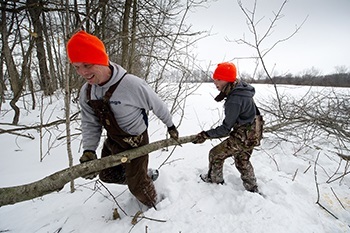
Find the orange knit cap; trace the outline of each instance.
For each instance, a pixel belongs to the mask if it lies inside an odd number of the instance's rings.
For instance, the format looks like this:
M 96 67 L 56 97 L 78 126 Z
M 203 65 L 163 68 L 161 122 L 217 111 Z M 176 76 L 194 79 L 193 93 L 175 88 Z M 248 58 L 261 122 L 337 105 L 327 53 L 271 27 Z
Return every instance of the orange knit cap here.
M 103 43 L 99 38 L 84 31 L 79 31 L 71 37 L 67 44 L 67 52 L 71 63 L 77 62 L 81 62 L 91 64 L 96 64 L 108 66 L 109 64 L 109 59 L 105 47 Z
M 236 66 L 232 63 L 228 62 L 224 62 L 219 64 L 218 64 L 213 74 L 213 79 L 226 81 L 229 82 L 236 82 L 237 72 Z

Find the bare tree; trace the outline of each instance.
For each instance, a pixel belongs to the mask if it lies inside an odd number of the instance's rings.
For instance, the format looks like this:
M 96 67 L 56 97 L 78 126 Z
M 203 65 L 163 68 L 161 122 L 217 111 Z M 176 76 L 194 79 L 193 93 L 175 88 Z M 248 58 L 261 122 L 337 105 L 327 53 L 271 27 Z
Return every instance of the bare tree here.
M 36 53 L 39 65 L 40 77 L 40 81 L 42 89 L 47 96 L 53 94 L 53 88 L 52 81 L 48 67 L 47 63 L 47 59 L 45 45 L 44 36 L 45 26 L 40 19 L 43 13 L 43 7 L 44 2 L 41 0 L 27 0 L 27 5 L 29 14 L 32 22 L 35 35 L 33 39 L 35 40 L 36 48 Z
M 100 0 L 88 1 L 76 0 L 72 2 L 58 1 L 27 0 L 23 1 L 1 1 L 2 21 L 2 48 L 3 52 L 1 57 L 5 64 L 3 74 L 6 74 L 11 83 L 15 97 L 11 103 L 18 119 L 20 110 L 15 106 L 16 98 L 22 96 L 20 90 L 27 91 L 26 85 L 17 82 L 16 77 L 26 77 L 29 89 L 32 94 L 40 88 L 46 95 L 51 95 L 57 87 L 64 88 L 66 82 L 65 78 L 70 78 L 70 88 L 73 93 L 78 93 L 83 81 L 73 74 L 65 74 L 66 70 L 64 61 L 66 56 L 65 42 L 74 32 L 83 29 L 98 36 L 105 42 L 106 48 L 111 60 L 121 64 L 130 72 L 142 77 L 153 86 L 156 91 L 167 92 L 167 90 L 158 88 L 165 82 L 174 81 L 174 71 L 179 70 L 178 80 L 187 81 L 182 77 L 190 77 L 195 60 L 188 55 L 189 48 L 196 40 L 200 39 L 201 32 L 194 33 L 189 31 L 190 27 L 184 25 L 184 20 L 189 10 L 201 5 L 209 0 L 189 0 L 182 2 L 177 0 L 155 1 L 135 0 L 122 2 L 115 0 Z M 24 56 L 20 57 L 11 52 L 20 47 L 22 51 L 27 51 L 28 63 L 23 63 Z M 66 11 L 68 11 L 68 23 L 73 26 L 67 32 L 64 24 Z M 2 81 L 2 90 L 7 89 Z M 189 64 L 188 68 L 182 64 Z M 26 69 L 20 69 L 16 67 L 23 67 Z M 182 76 L 185 69 L 186 75 Z M 21 88 L 17 84 L 22 84 Z
M 29 73 L 29 70 L 27 69 L 28 63 L 33 46 L 33 41 L 29 34 L 28 38 L 29 40 L 29 45 L 25 44 L 23 39 L 17 30 L 17 36 L 10 33 L 14 27 L 18 27 L 20 25 L 18 24 L 22 19 L 22 17 L 18 17 L 16 13 L 7 12 L 7 3 L 3 1 L 1 3 L 1 24 L 2 32 L 1 30 L 2 47 L 1 60 L 4 60 L 7 68 L 6 71 L 8 75 L 13 96 L 10 102 L 10 105 L 13 109 L 15 113 L 13 119 L 12 123 L 17 125 L 19 120 L 20 114 L 20 109 L 16 104 L 21 96 L 26 77 Z M 13 55 L 14 48 L 18 48 L 22 53 L 21 53 L 23 61 L 20 67 L 22 69 L 19 71 Z M 7 17 L 11 18 L 11 22 L 7 21 Z M 13 45 L 10 45 L 9 40 L 13 41 Z
M 338 74 L 343 74 L 348 73 L 348 69 L 349 71 L 348 67 L 347 67 L 343 65 L 344 66 L 336 66 L 335 69 L 335 73 Z
M 244 7 L 241 0 L 238 0 L 238 4 L 240 8 L 246 17 L 247 25 L 254 38 L 252 42 L 243 39 L 235 40 L 239 44 L 243 44 L 247 45 L 255 50 L 257 54 L 256 59 L 257 63 L 256 68 L 260 63 L 264 71 L 268 78 L 272 80 L 270 73 L 270 69 L 266 66 L 265 59 L 266 55 L 278 45 L 283 42 L 287 41 L 295 35 L 300 29 L 303 25 L 307 19 L 307 16 L 304 20 L 300 25 L 296 27 L 294 31 L 288 36 L 284 38 L 276 40 L 271 46 L 267 48 L 263 48 L 262 44 L 266 39 L 272 35 L 273 29 L 276 25 L 279 20 L 283 17 L 282 13 L 284 8 L 288 1 L 289 0 L 284 0 L 279 8 L 275 14 L 274 12 L 271 20 L 270 18 L 270 23 L 266 29 L 261 35 L 258 33 L 259 25 L 263 18 L 256 18 L 257 14 L 257 6 L 258 0 L 254 0 L 253 9 L 249 10 Z M 274 82 L 274 86 L 277 97 L 278 103 L 281 110 L 282 108 L 276 84 Z M 283 114 L 283 110 L 281 113 Z

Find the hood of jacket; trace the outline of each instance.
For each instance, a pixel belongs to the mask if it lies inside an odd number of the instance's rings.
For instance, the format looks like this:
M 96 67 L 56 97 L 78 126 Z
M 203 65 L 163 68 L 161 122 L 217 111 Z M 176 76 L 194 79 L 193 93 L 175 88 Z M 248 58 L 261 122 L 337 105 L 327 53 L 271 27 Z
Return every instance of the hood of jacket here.
M 229 95 L 237 95 L 247 97 L 253 97 L 255 94 L 255 88 L 249 84 L 243 81 L 239 81 L 232 89 L 229 93 Z
M 224 99 L 229 96 L 234 95 L 236 95 L 244 97 L 253 97 L 255 93 L 255 91 L 254 87 L 247 83 L 243 81 L 239 81 L 235 83 L 228 83 L 215 99 L 218 102 L 222 101 Z

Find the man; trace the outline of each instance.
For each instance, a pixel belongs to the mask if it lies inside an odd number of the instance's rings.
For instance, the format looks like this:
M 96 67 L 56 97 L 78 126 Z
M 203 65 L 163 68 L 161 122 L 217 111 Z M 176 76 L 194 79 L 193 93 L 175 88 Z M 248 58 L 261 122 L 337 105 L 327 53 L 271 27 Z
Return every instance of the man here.
M 147 131 L 148 124 L 147 111 L 152 110 L 157 117 L 168 127 L 168 132 L 172 138 L 178 139 L 178 132 L 173 123 L 172 118 L 165 104 L 156 94 L 144 80 L 129 73 L 119 65 L 110 61 L 103 43 L 99 38 L 84 31 L 80 31 L 71 37 L 67 44 L 67 52 L 71 63 L 75 68 L 77 73 L 85 79 L 87 83 L 82 86 L 79 100 L 81 108 L 82 128 L 82 140 L 84 152 L 80 159 L 81 164 L 97 158 L 95 151 L 98 147 L 103 127 L 107 130 L 107 137 L 102 148 L 101 157 L 105 157 L 133 148 L 139 147 L 149 143 L 149 139 Z M 108 183 L 127 184 L 130 191 L 139 201 L 149 207 L 155 207 L 157 200 L 157 194 L 152 179 L 147 175 L 148 169 L 148 162 L 149 156 L 146 154 L 127 163 L 103 170 L 99 172 L 99 178 L 103 181 Z
M 252 164 L 249 160 L 253 150 L 254 146 L 259 145 L 262 134 L 262 126 L 263 122 L 258 109 L 256 107 L 253 98 L 256 90 L 250 85 L 237 79 L 237 71 L 235 65 L 229 62 L 219 63 L 213 74 L 213 81 L 220 93 L 215 99 L 217 102 L 226 99 L 224 105 L 225 118 L 222 125 L 210 130 L 200 132 L 192 143 L 202 143 L 209 138 L 217 138 L 229 136 L 228 138 L 210 150 L 209 155 L 209 168 L 208 173 L 199 175 L 204 182 L 222 184 L 224 183 L 223 172 L 223 165 L 226 158 L 233 156 L 235 161 L 235 165 L 240 173 L 243 184 L 246 190 L 252 192 L 258 192 L 258 188 Z M 259 120 L 255 121 L 256 117 Z

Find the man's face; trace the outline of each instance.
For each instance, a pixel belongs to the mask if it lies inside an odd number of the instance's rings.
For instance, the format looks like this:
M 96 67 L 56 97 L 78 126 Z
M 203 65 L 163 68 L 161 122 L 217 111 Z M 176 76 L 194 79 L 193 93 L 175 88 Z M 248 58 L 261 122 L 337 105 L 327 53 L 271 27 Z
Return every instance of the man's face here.
M 83 63 L 79 62 L 72 63 L 72 64 L 75 68 L 76 72 L 81 76 L 90 84 L 102 84 L 106 83 L 109 79 L 111 74 L 108 66 L 99 65 L 95 64 Z
M 222 91 L 224 87 L 225 87 L 228 82 L 223 80 L 214 79 L 214 83 L 216 87 L 219 91 Z

